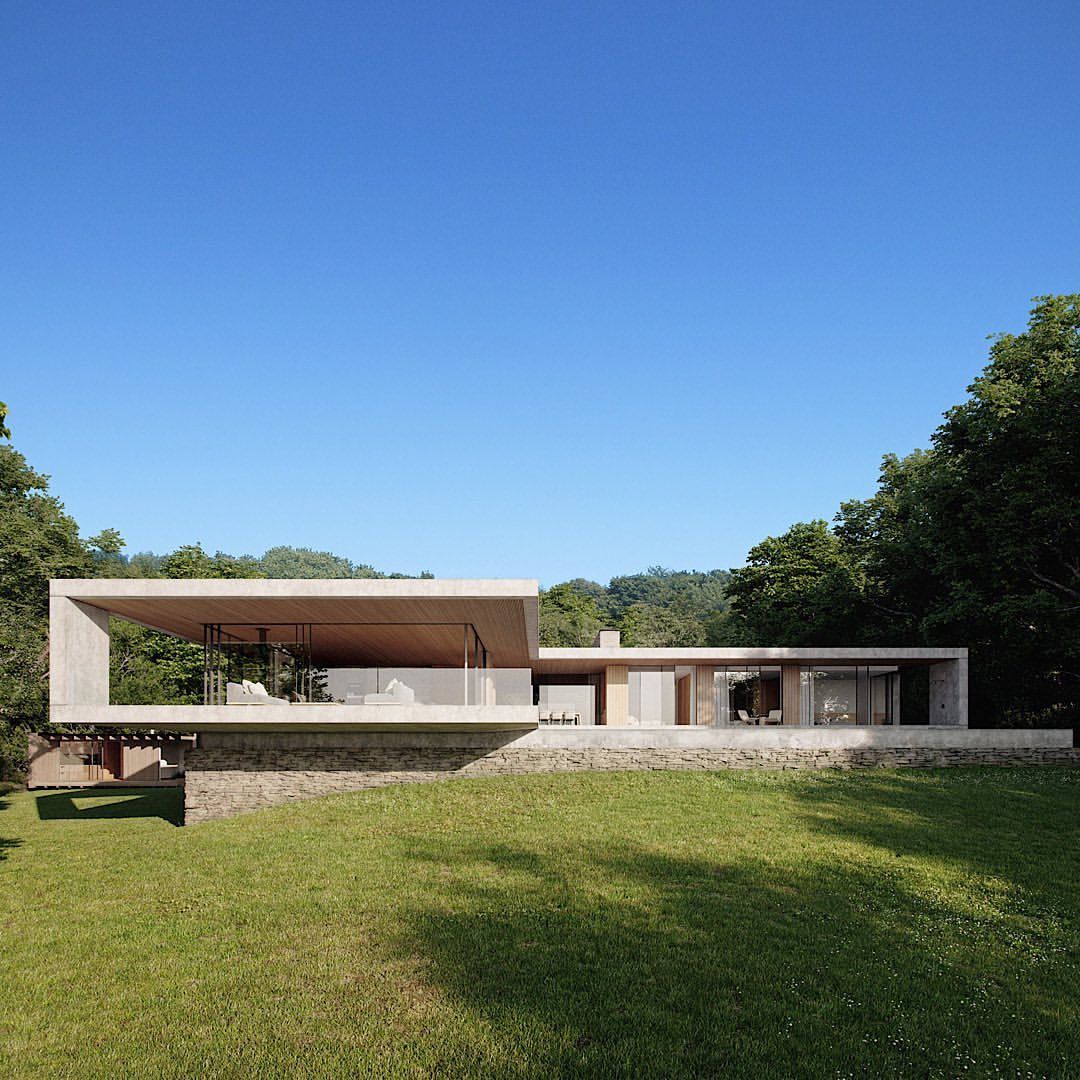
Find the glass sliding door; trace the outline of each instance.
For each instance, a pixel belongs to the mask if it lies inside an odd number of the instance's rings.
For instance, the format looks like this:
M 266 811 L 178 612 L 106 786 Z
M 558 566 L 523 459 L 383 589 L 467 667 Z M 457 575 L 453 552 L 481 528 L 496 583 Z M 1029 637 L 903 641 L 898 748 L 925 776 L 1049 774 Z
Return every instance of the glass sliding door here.
M 781 667 L 760 667 L 760 687 L 758 713 L 764 723 L 774 724 L 782 722 L 782 698 Z
M 760 697 L 760 689 L 756 667 L 742 671 L 730 666 L 727 672 L 727 711 L 729 724 L 749 724 L 757 714 Z
M 800 678 L 800 723 L 812 726 L 895 724 L 899 713 L 899 680 L 896 668 L 871 668 L 866 666 L 802 668 Z
M 813 726 L 845 725 L 857 723 L 857 670 L 854 666 L 816 669 L 807 668 L 802 672 L 801 683 L 802 702 L 801 711 L 803 722 Z
M 872 668 L 868 669 L 870 690 L 869 695 L 870 723 L 876 725 L 898 724 L 900 713 L 900 676 L 897 668 Z
M 577 726 L 594 726 L 597 721 L 598 676 L 555 676 L 538 676 L 535 686 L 535 703 L 539 706 L 541 723 L 559 723 Z
M 676 725 L 675 671 L 673 667 L 631 668 L 628 673 L 628 726 L 654 727 Z
M 780 724 L 782 707 L 781 670 L 778 666 L 733 666 L 716 669 L 714 676 L 716 726 L 772 724 Z

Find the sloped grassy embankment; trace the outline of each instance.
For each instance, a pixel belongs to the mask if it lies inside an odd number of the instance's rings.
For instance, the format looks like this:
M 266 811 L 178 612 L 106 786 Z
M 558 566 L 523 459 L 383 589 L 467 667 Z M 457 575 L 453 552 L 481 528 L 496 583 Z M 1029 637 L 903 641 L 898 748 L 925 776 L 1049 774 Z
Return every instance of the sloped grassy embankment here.
M 0 819 L 0 1076 L 41 1076 L 553 1075 L 932 1076 L 1080 1076 L 1080 771 L 1043 768 L 847 773 L 587 774 L 464 781 L 356 792 L 183 830 L 177 791 L 50 792 L 8 794 Z

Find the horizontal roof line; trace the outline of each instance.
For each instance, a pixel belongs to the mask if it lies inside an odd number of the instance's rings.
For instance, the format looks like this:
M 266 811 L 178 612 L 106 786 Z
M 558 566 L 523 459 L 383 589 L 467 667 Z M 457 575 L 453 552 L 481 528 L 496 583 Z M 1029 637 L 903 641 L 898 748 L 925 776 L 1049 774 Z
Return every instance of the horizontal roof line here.
M 534 579 L 285 579 L 278 578 L 221 579 L 104 578 L 100 579 L 51 579 L 50 595 L 89 600 L 116 599 L 219 598 L 265 598 L 269 599 L 354 598 L 379 597 L 410 599 L 443 598 L 534 598 L 538 596 L 538 581 Z
M 690 647 L 680 648 L 628 647 L 594 648 L 539 648 L 539 660 L 605 660 L 614 663 L 636 660 L 740 660 L 763 659 L 893 659 L 961 659 L 967 657 L 968 649 L 961 647 L 912 647 L 908 646 L 870 647 L 823 646 L 819 647 Z

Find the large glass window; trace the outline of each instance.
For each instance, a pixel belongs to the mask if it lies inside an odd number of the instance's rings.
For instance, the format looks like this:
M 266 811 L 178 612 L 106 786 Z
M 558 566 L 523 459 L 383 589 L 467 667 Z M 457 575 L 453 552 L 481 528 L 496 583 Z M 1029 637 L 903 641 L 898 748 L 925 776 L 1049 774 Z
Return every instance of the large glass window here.
M 802 715 L 810 725 L 819 726 L 857 723 L 857 668 L 838 667 L 823 669 L 806 668 L 801 674 Z
M 535 687 L 536 699 L 542 724 L 558 724 L 578 726 L 591 726 L 596 724 L 598 676 L 539 676 Z
M 875 725 L 899 723 L 900 711 L 900 680 L 898 668 L 877 668 L 869 667 L 870 704 L 870 723 Z
M 532 703 L 531 672 L 526 669 L 493 668 L 487 648 L 472 624 L 444 623 L 321 623 L 317 624 L 208 624 L 204 626 L 204 701 L 208 704 L 242 703 L 245 684 L 261 685 L 261 696 L 299 703 L 466 705 L 528 705 Z
M 896 668 L 856 666 L 838 667 L 803 668 L 800 677 L 800 723 L 813 726 L 895 724 L 899 715 L 899 676 Z
M 716 726 L 774 724 L 782 722 L 781 670 L 778 666 L 719 667 L 714 674 Z
M 657 668 L 631 668 L 628 673 L 628 721 L 630 726 L 661 726 L 674 725 L 676 721 L 675 674 L 674 667 Z

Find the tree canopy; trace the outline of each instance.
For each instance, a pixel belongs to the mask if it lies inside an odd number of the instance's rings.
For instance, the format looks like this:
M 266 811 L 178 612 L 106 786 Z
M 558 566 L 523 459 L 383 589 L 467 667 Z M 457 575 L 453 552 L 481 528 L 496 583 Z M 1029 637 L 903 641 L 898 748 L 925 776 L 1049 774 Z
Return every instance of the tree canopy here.
M 621 628 L 625 644 L 640 646 L 874 644 L 968 645 L 972 651 L 972 717 L 974 723 L 1077 723 L 1080 706 L 1080 295 L 1037 297 L 1025 332 L 993 337 L 986 367 L 971 383 L 965 400 L 946 412 L 927 449 L 883 457 L 876 491 L 841 504 L 832 520 L 801 522 L 752 546 L 742 567 L 688 572 L 655 565 L 640 573 L 616 576 L 606 585 L 580 577 L 545 589 L 540 596 L 540 638 L 546 646 L 588 646 L 602 626 Z M 203 578 L 402 577 L 327 551 L 277 545 L 260 556 L 210 553 L 196 542 L 167 553 L 124 553 L 124 539 L 115 528 L 82 540 L 76 523 L 49 489 L 49 480 L 8 443 L 0 445 L 0 773 L 10 773 L 25 754 L 25 727 L 43 722 L 47 708 L 47 619 L 49 578 L 84 576 Z M 113 700 L 129 703 L 198 700 L 202 648 L 115 619 L 111 655 Z M 0 438 L 10 439 L 7 407 L 0 402 Z
M 7 444 L 0 446 L 0 777 L 13 771 L 25 756 L 24 725 L 40 722 L 47 713 L 48 697 L 47 680 L 48 668 L 47 627 L 49 578 L 84 576 L 91 571 L 91 553 L 79 537 L 78 526 L 59 500 L 48 493 L 49 478 L 31 468 L 22 454 Z
M 267 550 L 258 562 L 265 576 L 272 578 L 377 578 L 385 576 L 366 564 L 356 564 L 347 558 L 325 551 L 319 551 L 304 547 L 279 546 Z
M 784 536 L 757 544 L 730 584 L 731 624 L 749 643 L 774 644 L 776 634 L 791 642 L 888 644 L 967 645 L 972 651 L 972 707 L 977 722 L 1074 723 L 1080 702 L 1080 295 L 1037 297 L 1026 332 L 994 337 L 987 366 L 968 388 L 968 399 L 948 411 L 926 450 L 884 457 L 877 490 L 870 498 L 843 502 L 830 529 L 821 521 L 795 526 Z

